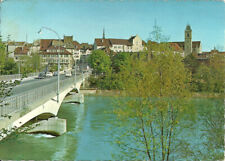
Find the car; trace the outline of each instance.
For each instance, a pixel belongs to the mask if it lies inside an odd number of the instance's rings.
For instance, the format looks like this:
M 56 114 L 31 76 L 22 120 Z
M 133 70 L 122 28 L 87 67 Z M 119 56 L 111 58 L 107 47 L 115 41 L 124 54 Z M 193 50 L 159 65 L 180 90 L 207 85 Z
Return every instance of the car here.
M 65 76 L 67 77 L 71 77 L 72 76 L 71 71 L 66 71 Z
M 39 73 L 39 74 L 37 78 L 38 79 L 44 79 L 46 76 L 47 75 L 43 72 Z
M 46 77 L 52 77 L 53 75 L 53 73 L 51 72 L 47 72 L 46 75 Z
M 53 76 L 58 76 L 58 72 L 57 71 L 53 73 Z

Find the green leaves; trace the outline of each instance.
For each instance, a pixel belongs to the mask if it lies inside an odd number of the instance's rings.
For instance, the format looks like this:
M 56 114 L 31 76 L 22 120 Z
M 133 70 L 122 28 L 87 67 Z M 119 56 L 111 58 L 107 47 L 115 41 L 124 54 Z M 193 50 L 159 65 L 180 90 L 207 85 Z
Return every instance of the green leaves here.
M 188 102 L 189 92 L 190 73 L 186 69 L 183 63 L 183 58 L 172 50 L 167 43 L 157 43 L 151 44 L 151 48 L 144 53 L 133 53 L 127 61 L 125 68 L 121 68 L 118 73 L 120 80 L 124 86 L 124 92 L 126 97 L 118 104 L 119 108 L 114 111 L 122 125 L 124 123 L 128 126 L 122 130 L 124 130 L 123 137 L 119 138 L 120 143 L 119 147 L 126 147 L 126 145 L 131 144 L 133 149 L 130 149 L 131 145 L 126 149 L 127 153 L 138 153 L 143 159 L 156 160 L 164 160 L 168 159 L 172 150 L 177 130 L 176 129 L 182 119 L 182 115 L 188 111 L 187 100 Z M 150 52 L 153 55 L 148 60 Z M 143 152 L 137 151 L 142 148 Z M 129 139 L 129 143 L 125 142 Z
M 193 84 L 192 86 L 194 91 L 205 92 L 209 92 L 222 93 L 224 92 L 225 84 L 224 86 L 225 74 L 225 59 L 223 55 L 214 55 L 210 60 L 210 64 L 208 65 L 203 64 L 199 66 L 199 67 L 196 72 L 193 76 Z
M 97 50 L 93 51 L 89 58 L 89 60 L 88 60 L 95 73 L 100 74 L 105 74 L 109 72 L 111 72 L 111 62 L 110 58 L 104 51 L 100 50 Z
M 5 63 L 6 59 L 5 46 L 0 40 L 0 74 L 2 74 L 4 70 Z

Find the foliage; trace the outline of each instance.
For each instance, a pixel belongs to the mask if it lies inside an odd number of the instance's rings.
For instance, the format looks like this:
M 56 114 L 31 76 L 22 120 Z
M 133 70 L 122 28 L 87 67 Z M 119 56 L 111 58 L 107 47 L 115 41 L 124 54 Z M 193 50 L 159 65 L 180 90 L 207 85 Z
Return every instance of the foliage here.
M 40 64 L 42 64 L 42 60 L 40 55 L 37 53 L 32 53 L 31 56 L 31 61 L 33 72 L 35 71 L 36 72 L 40 71 L 42 69 L 42 65 Z
M 18 63 L 19 63 L 18 66 L 20 67 L 20 71 L 23 75 L 27 75 L 26 74 L 35 72 L 39 71 L 43 68 L 41 64 L 41 60 L 42 62 L 40 55 L 37 53 L 32 53 L 31 56 L 26 56 L 28 55 L 22 56 L 20 57 Z
M 203 64 L 199 66 L 199 67 L 196 72 L 193 76 L 193 85 L 195 90 L 198 91 L 214 92 L 219 93 L 223 93 L 224 91 L 225 69 L 225 63 L 224 56 L 222 55 L 217 55 L 219 54 L 213 56 L 210 60 L 210 64 L 208 65 Z
M 5 60 L 5 64 L 3 70 L 4 68 L 3 73 L 4 74 L 9 75 L 14 74 L 18 72 L 18 67 L 16 63 L 13 58 L 8 58 Z
M 129 58 L 131 54 L 130 53 L 122 52 L 120 53 L 119 53 L 112 57 L 112 68 L 114 73 L 116 73 L 120 72 L 121 69 L 119 68 L 125 67 L 126 67 L 126 66 L 128 63 Z
M 1 41 L 0 39 L 0 74 L 2 74 L 4 70 L 6 55 L 5 50 L 5 46 Z
M 119 73 L 121 79 L 124 84 L 124 93 L 127 99 L 124 101 L 119 100 L 118 109 L 114 111 L 118 118 L 118 122 L 116 123 L 126 124 L 127 128 L 123 129 L 124 133 L 116 137 L 118 146 L 122 149 L 124 159 L 135 159 L 162 160 L 168 160 L 173 150 L 177 132 L 177 128 L 183 113 L 189 110 L 189 109 L 186 103 L 186 99 L 189 95 L 188 91 L 190 79 L 190 73 L 185 68 L 182 62 L 183 58 L 179 54 L 175 54 L 166 43 L 160 43 L 155 46 L 152 59 L 146 59 L 147 55 L 144 53 L 140 53 L 132 56 L 128 66 L 121 71 Z M 125 126 L 118 125 L 118 127 L 123 127 Z
M 197 68 L 199 67 L 199 63 L 197 59 L 195 58 L 193 54 L 189 54 L 191 55 L 187 55 L 184 59 L 184 61 L 185 67 L 189 69 L 192 73 L 193 75 L 195 73 Z
M 122 68 L 126 68 L 129 63 L 130 55 L 132 54 L 128 53 L 118 53 L 117 55 L 110 57 L 112 63 L 110 67 L 108 67 L 112 70 L 108 70 L 108 72 L 99 75 L 91 76 L 89 80 L 90 86 L 95 88 L 111 90 L 112 89 L 123 89 L 123 83 L 124 82 L 120 81 L 120 75 L 118 74 Z M 95 61 L 99 61 L 97 58 Z
M 3 75 L 13 74 L 17 73 L 18 69 L 17 70 L 17 66 L 13 58 L 9 58 L 6 53 L 5 46 L 1 41 L 0 39 L 0 74 Z
M 111 72 L 107 74 L 102 76 L 90 76 L 89 79 L 89 83 L 90 87 L 94 88 L 110 90 L 117 89 L 123 89 L 123 85 L 124 86 L 122 81 L 120 81 L 119 75 L 115 73 L 111 73 Z
M 107 73 L 111 71 L 111 62 L 110 58 L 104 51 L 100 50 L 96 50 L 94 51 L 93 51 L 91 55 L 88 59 L 90 65 L 93 69 L 95 73 L 99 74 L 103 74 Z
M 27 56 L 22 56 L 18 59 L 21 59 L 17 62 L 19 63 L 20 73 L 25 75 L 29 73 L 32 73 L 33 70 L 32 69 L 31 57 Z

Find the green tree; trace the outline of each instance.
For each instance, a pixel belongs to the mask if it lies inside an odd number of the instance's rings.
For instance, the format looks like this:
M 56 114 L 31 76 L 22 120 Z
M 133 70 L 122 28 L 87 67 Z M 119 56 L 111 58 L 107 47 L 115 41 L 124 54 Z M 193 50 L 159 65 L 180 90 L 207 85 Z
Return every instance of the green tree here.
M 41 70 L 42 69 L 42 65 L 40 64 L 42 64 L 42 60 L 40 55 L 37 53 L 32 53 L 31 56 L 31 62 L 33 71 L 37 72 Z
M 0 74 L 3 74 L 4 70 L 6 55 L 5 50 L 5 46 L 2 42 L 0 38 Z
M 120 72 L 120 77 L 122 81 L 126 82 L 124 88 L 124 95 L 126 99 L 119 99 L 118 108 L 114 111 L 118 119 L 118 127 L 123 127 L 120 130 L 116 129 L 116 131 L 121 131 L 124 133 L 115 136 L 117 141 L 117 144 L 122 150 L 123 157 L 128 156 L 123 159 L 132 159 L 165 160 L 169 160 L 171 155 L 175 147 L 176 137 L 178 130 L 180 121 L 181 121 L 185 111 L 189 110 L 186 98 L 189 96 L 189 90 L 190 74 L 183 64 L 183 59 L 180 55 L 173 52 L 167 43 L 156 43 L 155 45 L 152 59 L 146 59 L 146 54 L 133 55 L 128 66 Z
M 49 71 L 52 72 L 59 70 L 58 69 L 58 65 L 57 64 L 53 64 L 52 67 L 51 65 Z
M 189 54 L 191 55 L 187 55 L 184 59 L 184 61 L 185 67 L 189 69 L 192 73 L 193 75 L 195 73 L 197 68 L 199 67 L 199 63 L 197 59 L 195 58 L 193 54 Z
M 100 50 L 95 50 L 95 52 L 94 50 L 88 59 L 90 65 L 93 69 L 95 73 L 100 74 L 105 74 L 109 72 L 111 72 L 111 60 L 110 58 L 104 51 Z
M 28 73 L 32 73 L 33 71 L 32 65 L 33 66 L 31 57 L 29 56 L 21 56 L 19 59 L 18 63 L 19 63 L 20 67 L 20 71 L 25 77 Z
M 213 92 L 222 93 L 224 92 L 225 86 L 224 82 L 225 78 L 225 59 L 224 55 L 220 54 L 215 54 L 214 56 L 210 58 L 211 77 L 213 78 L 211 78 L 213 82 L 211 83 L 214 85 Z
M 193 76 L 193 89 L 196 91 L 202 92 L 205 91 L 210 91 L 211 87 L 212 89 L 210 82 L 210 77 L 211 73 L 210 69 L 207 65 L 203 64 L 201 65 L 200 65 L 196 72 Z
M 203 64 L 198 67 L 195 74 L 193 76 L 193 84 L 194 88 L 196 91 L 205 92 L 210 92 L 223 93 L 224 91 L 225 69 L 225 63 L 224 56 L 222 55 L 217 54 L 210 58 L 210 63 L 209 65 Z
M 112 57 L 112 68 L 114 73 L 118 73 L 120 70 L 120 68 L 125 67 L 127 67 L 125 66 L 129 63 L 128 62 L 130 55 L 130 53 L 120 52 L 122 53 L 119 53 Z
M 16 74 L 18 71 L 18 67 L 16 63 L 13 58 L 7 58 L 5 64 L 4 68 L 4 72 L 3 73 L 8 75 L 12 74 Z

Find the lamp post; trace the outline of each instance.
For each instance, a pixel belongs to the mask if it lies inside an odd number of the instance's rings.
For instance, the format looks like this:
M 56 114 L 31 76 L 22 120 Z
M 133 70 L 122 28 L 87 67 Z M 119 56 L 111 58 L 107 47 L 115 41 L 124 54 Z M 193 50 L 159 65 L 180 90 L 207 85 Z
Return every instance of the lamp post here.
M 76 72 L 77 68 L 76 63 L 76 58 L 75 61 L 75 85 L 76 83 Z
M 58 52 L 58 71 L 57 78 L 58 76 L 57 85 L 57 101 L 59 104 L 59 93 L 60 79 L 60 57 L 59 52 L 61 51 L 57 51 L 57 50 L 56 48 L 56 52 Z M 43 29 L 49 30 L 50 31 L 56 34 L 59 41 L 60 43 L 60 37 L 58 33 L 54 30 L 50 28 L 46 27 L 40 27 L 42 28 L 38 31 L 39 35 Z

